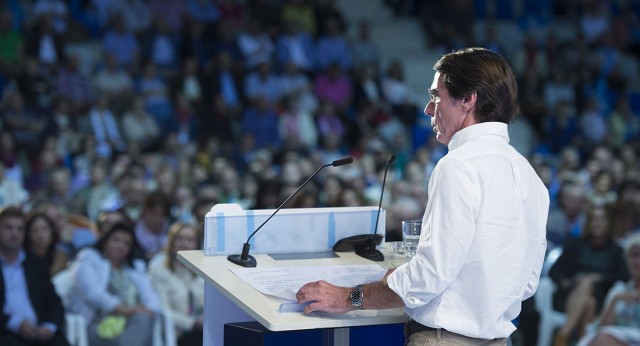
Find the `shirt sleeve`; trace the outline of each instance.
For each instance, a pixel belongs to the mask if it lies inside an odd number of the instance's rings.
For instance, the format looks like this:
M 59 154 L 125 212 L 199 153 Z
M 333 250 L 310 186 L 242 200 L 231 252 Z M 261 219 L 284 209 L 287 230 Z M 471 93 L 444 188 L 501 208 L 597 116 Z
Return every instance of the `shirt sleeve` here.
M 54 333 L 56 332 L 58 327 L 54 323 L 46 322 L 44 323 L 42 323 L 41 326 L 49 330 Z
M 445 290 L 458 275 L 465 261 L 475 233 L 475 226 L 481 202 L 481 194 L 478 175 L 472 166 L 452 159 L 442 158 L 434 170 L 428 189 L 429 199 L 423 220 L 423 225 L 420 242 L 415 256 L 407 263 L 395 270 L 388 278 L 388 286 L 401 297 L 408 308 L 415 308 L 425 305 Z
M 118 306 L 121 302 L 119 298 L 108 291 L 108 276 L 104 275 L 105 267 L 100 258 L 101 256 L 96 250 L 88 248 L 78 256 L 76 270 L 74 273 L 74 284 L 77 293 L 83 297 L 91 306 L 100 310 L 100 312 L 110 312 Z
M 21 324 L 24 320 L 24 316 L 16 315 L 12 315 L 9 319 L 7 323 L 7 328 L 11 331 L 18 334 L 18 330 Z

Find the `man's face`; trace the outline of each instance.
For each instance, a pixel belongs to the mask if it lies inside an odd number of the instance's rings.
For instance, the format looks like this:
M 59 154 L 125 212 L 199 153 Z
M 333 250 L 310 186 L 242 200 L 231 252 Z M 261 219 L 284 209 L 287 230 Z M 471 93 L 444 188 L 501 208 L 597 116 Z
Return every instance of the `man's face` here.
M 70 179 L 69 175 L 65 172 L 59 171 L 54 174 L 51 181 L 51 187 L 53 191 L 59 195 L 66 195 L 69 191 L 70 183 Z
M 143 210 L 142 218 L 146 226 L 152 231 L 159 232 L 163 231 L 163 226 L 165 225 L 166 217 L 164 210 L 161 206 L 156 206 L 151 208 Z
M 20 217 L 13 216 L 4 218 L 4 220 L 0 221 L 0 251 L 7 253 L 11 253 L 19 251 L 23 244 L 25 233 L 25 229 L 24 220 Z
M 436 135 L 436 139 L 442 144 L 447 145 L 450 141 L 452 136 L 463 127 L 464 114 L 462 110 L 462 102 L 451 97 L 442 80 L 442 75 L 436 71 L 430 90 L 430 100 L 424 110 L 425 115 L 431 116 L 431 124 Z

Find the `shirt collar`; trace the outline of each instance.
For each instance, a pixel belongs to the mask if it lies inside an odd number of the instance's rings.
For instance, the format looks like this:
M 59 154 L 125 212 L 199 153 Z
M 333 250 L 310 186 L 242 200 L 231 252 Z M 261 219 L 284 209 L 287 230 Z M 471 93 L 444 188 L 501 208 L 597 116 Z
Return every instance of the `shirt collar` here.
M 8 263 L 4 257 L 0 255 L 0 264 L 4 266 L 8 266 L 21 265 L 24 260 L 26 259 L 26 255 L 24 250 L 20 248 L 19 253 L 17 259 L 12 263 Z
M 453 135 L 448 145 L 449 151 L 454 150 L 466 143 L 477 138 L 488 135 L 500 137 L 507 143 L 509 143 L 508 126 L 506 123 L 498 122 L 484 122 L 469 126 L 460 130 Z

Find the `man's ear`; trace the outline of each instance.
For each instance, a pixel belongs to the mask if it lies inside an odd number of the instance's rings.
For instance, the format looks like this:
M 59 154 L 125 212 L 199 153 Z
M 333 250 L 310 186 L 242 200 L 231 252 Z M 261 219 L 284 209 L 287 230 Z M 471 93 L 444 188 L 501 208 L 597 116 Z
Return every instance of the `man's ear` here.
M 469 111 L 475 108 L 475 106 L 477 99 L 477 93 L 476 91 L 472 91 L 472 92 L 464 96 L 462 100 L 462 105 L 464 110 L 468 112 Z

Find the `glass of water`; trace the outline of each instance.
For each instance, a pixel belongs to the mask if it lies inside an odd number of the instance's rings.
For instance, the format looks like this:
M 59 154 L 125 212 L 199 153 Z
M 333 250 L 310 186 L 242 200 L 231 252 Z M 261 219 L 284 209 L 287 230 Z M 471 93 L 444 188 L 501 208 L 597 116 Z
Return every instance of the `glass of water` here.
M 415 255 L 418 245 L 420 237 L 422 225 L 422 220 L 403 220 L 402 223 L 402 228 L 403 242 L 407 257 L 412 257 Z

